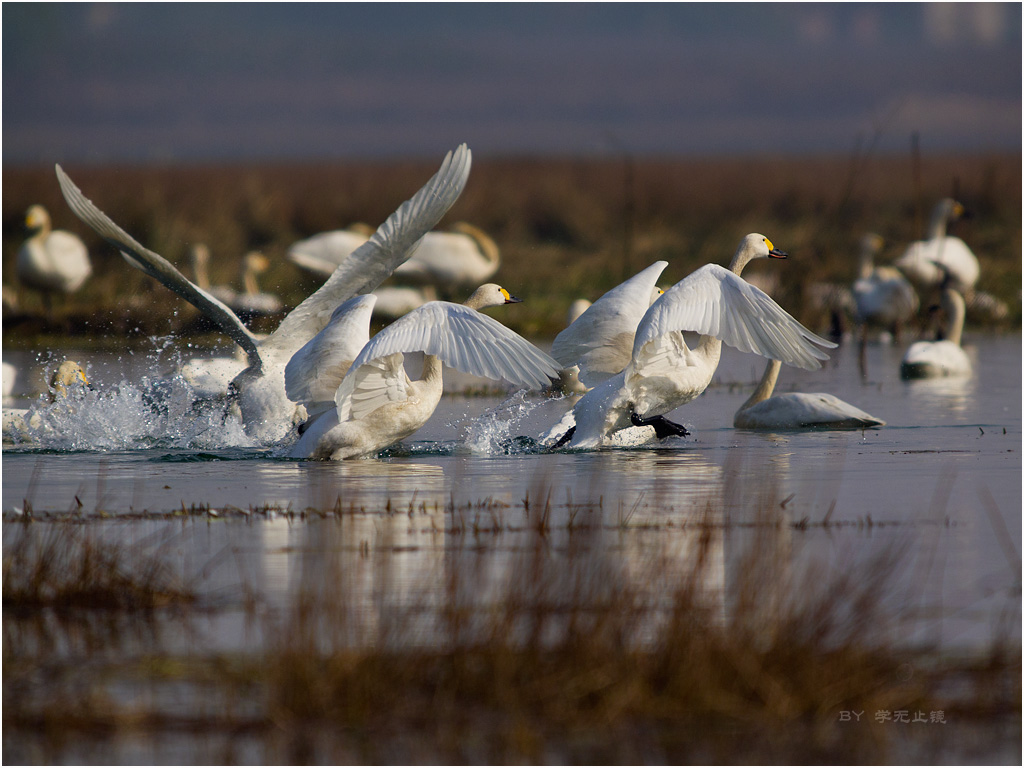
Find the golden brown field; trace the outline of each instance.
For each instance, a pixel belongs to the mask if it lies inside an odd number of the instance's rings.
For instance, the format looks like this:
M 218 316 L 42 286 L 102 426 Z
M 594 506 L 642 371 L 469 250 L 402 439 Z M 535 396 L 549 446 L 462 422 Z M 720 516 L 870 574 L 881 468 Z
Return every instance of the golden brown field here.
M 503 263 L 495 279 L 527 302 L 502 320 L 529 337 L 552 336 L 562 328 L 568 304 L 576 297 L 593 298 L 657 259 L 669 260 L 663 283 L 672 284 L 705 262 L 727 263 L 739 239 L 749 231 L 761 231 L 792 256 L 788 264 L 758 265 L 761 270 L 779 270 L 788 283 L 777 299 L 802 321 L 820 328 L 824 321 L 802 302 L 802 288 L 814 280 L 853 282 L 859 235 L 873 230 L 887 239 L 880 263 L 894 260 L 909 241 L 921 235 L 934 201 L 954 193 L 974 214 L 952 230 L 974 248 L 982 267 L 978 287 L 1010 304 L 1010 324 L 1019 326 L 1021 315 L 1021 156 L 1017 155 L 924 156 L 917 175 L 910 156 L 759 157 L 715 159 L 496 159 L 477 155 L 466 191 L 442 224 L 465 220 L 485 228 L 501 247 Z M 260 287 L 276 293 L 292 307 L 321 283 L 284 259 L 288 245 L 300 238 L 360 221 L 377 225 L 435 172 L 439 158 L 386 164 L 346 163 L 283 166 L 69 167 L 65 169 L 86 195 L 141 242 L 176 263 L 187 275 L 189 244 L 204 240 L 212 249 L 211 281 L 238 285 L 239 259 L 249 249 L 261 249 L 273 262 Z M 187 328 L 194 315 L 179 299 L 124 262 L 69 212 L 50 168 L 4 168 L 3 175 L 3 281 L 15 286 L 14 257 L 23 236 L 23 215 L 30 203 L 42 203 L 52 211 L 55 227 L 73 230 L 87 241 L 96 271 L 81 291 L 58 307 L 54 328 L 37 316 L 42 305 L 37 294 L 23 295 L 20 314 L 5 314 L 4 337 L 7 343 L 28 344 L 46 332 L 98 335 L 162 334 Z

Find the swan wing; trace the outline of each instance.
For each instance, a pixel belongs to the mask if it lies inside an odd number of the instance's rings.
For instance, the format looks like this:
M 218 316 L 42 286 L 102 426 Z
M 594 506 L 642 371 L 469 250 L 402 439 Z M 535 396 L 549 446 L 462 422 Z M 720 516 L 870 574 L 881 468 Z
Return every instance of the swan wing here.
M 334 396 L 342 380 L 362 348 L 369 340 L 369 330 L 371 315 L 376 299 L 373 294 L 356 296 L 339 305 L 324 328 L 291 357 L 285 368 L 285 389 L 289 399 L 305 406 L 308 416 L 312 417 L 334 407 Z
M 624 369 L 631 359 L 635 333 L 638 325 L 651 305 L 651 295 L 661 274 L 669 262 L 658 261 L 603 295 L 555 338 L 551 352 L 552 356 L 565 367 L 580 366 L 580 380 L 590 388 Z
M 521 387 L 542 388 L 558 375 L 559 367 L 556 361 L 493 318 L 459 304 L 435 301 L 423 305 L 393 323 L 374 336 L 363 348 L 339 387 L 335 398 L 341 420 L 367 412 L 363 409 L 383 400 L 373 399 L 367 390 L 374 386 L 387 393 L 388 400 L 403 396 L 391 355 L 418 352 L 436 356 L 447 365 L 469 374 L 507 381 Z
M 828 355 L 819 348 L 833 348 L 837 345 L 814 334 L 798 322 L 766 294 L 730 271 L 718 265 L 710 264 L 700 268 L 665 292 L 648 310 L 637 328 L 633 349 L 633 365 L 641 372 L 651 355 L 662 356 L 680 346 L 681 340 L 670 335 L 680 331 L 691 331 L 717 338 L 723 342 L 744 352 L 750 352 L 809 370 L 817 370 Z
M 255 337 L 241 322 L 230 308 L 191 282 L 163 257 L 141 245 L 93 204 L 68 177 L 58 164 L 56 172 L 62 192 L 70 208 L 81 220 L 93 229 L 106 241 L 119 250 L 128 263 L 148 274 L 197 308 L 216 324 L 245 351 L 251 368 L 256 372 L 263 369 Z
M 338 304 L 356 295 L 368 293 L 382 283 L 398 266 L 411 256 L 421 238 L 433 228 L 459 197 L 467 181 L 471 164 L 471 151 L 463 144 L 447 154 L 438 172 L 411 198 L 402 204 L 376 231 L 367 242 L 357 248 L 336 268 L 324 285 L 292 311 L 263 343 L 272 348 L 290 350 L 298 348 L 323 328 Z

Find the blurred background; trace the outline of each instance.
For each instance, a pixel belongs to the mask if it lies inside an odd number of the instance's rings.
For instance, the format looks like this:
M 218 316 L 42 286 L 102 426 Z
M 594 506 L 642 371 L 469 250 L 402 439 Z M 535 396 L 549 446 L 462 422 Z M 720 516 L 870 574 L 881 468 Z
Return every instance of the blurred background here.
M 465 220 L 487 230 L 503 256 L 496 279 L 531 302 L 519 329 L 544 335 L 559 331 L 572 298 L 591 298 L 658 258 L 668 258 L 672 283 L 705 261 L 725 263 L 746 231 L 762 231 L 801 261 L 800 278 L 852 281 L 859 237 L 870 229 L 887 238 L 879 263 L 891 261 L 923 230 L 933 203 L 955 193 L 976 215 L 957 230 L 983 262 L 979 286 L 1007 303 L 1019 323 L 1021 230 L 1021 4 L 641 4 L 95 4 L 28 3 L 3 5 L 3 268 L 6 332 L 22 321 L 20 338 L 53 330 L 104 333 L 177 331 L 189 312 L 171 320 L 167 309 L 182 303 L 127 266 L 73 217 L 61 198 L 51 167 L 59 162 L 89 197 L 136 238 L 187 270 L 191 246 L 200 241 L 210 245 L 210 280 L 240 286 L 241 257 L 256 248 L 271 260 L 259 283 L 291 307 L 322 282 L 284 258 L 293 241 L 360 221 L 376 226 L 431 175 L 446 151 L 466 141 L 475 154 L 467 192 L 442 224 Z M 25 210 L 34 202 L 47 206 L 56 226 L 80 234 L 89 249 L 94 274 L 45 319 L 38 297 L 23 291 L 12 267 L 23 238 Z M 809 321 L 796 290 L 789 307 Z M 5 310 L 15 294 L 21 299 L 16 315 Z

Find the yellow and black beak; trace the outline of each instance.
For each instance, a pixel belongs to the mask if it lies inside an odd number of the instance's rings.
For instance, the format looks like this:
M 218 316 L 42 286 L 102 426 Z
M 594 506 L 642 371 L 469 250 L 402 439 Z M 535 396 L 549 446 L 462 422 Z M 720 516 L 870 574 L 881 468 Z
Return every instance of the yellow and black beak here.
M 505 304 L 516 303 L 521 303 L 522 299 L 512 296 L 508 291 L 501 287 L 501 292 L 505 299 Z

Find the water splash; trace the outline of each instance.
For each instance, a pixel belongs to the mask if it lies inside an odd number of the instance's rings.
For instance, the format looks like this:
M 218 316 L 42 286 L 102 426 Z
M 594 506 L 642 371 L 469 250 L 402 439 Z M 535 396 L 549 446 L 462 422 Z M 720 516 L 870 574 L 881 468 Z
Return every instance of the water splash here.
M 226 400 L 202 400 L 179 374 L 166 378 L 141 377 L 138 382 L 123 381 L 108 387 L 74 386 L 63 396 L 51 401 L 52 395 L 42 395 L 24 416 L 24 427 L 14 436 L 16 443 L 30 442 L 33 448 L 61 451 L 103 451 L 141 449 L 160 447 L 208 450 L 212 449 L 253 446 L 252 440 L 245 433 L 240 418 L 229 409 Z
M 465 429 L 463 447 L 471 453 L 478 455 L 511 455 L 537 453 L 544 449 L 533 435 L 538 434 L 537 422 L 538 417 L 549 421 L 553 403 L 557 407 L 564 407 L 563 398 L 529 399 L 525 390 L 521 390 L 469 422 Z

